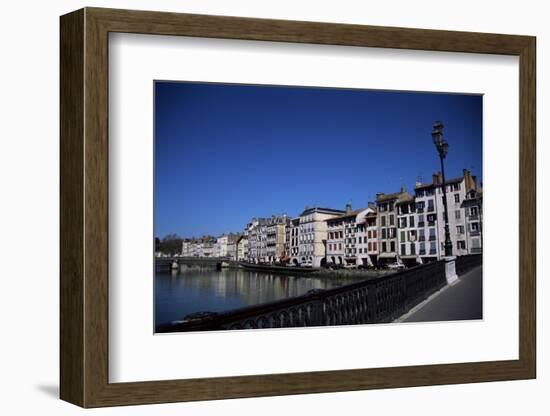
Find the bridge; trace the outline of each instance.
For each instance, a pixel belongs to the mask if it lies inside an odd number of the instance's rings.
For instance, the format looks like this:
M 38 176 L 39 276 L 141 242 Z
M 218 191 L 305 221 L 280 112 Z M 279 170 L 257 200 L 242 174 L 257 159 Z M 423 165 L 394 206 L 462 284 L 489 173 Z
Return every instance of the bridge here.
M 156 332 L 164 333 L 171 332 L 248 329 L 298 327 L 363 324 L 392 322 L 405 314 L 436 292 L 447 286 L 446 262 L 443 260 L 418 266 L 389 275 L 363 281 L 327 290 L 317 289 L 300 296 L 219 313 L 211 312 L 200 312 L 186 316 L 180 321 L 157 325 Z M 482 263 L 482 255 L 458 256 L 455 261 L 456 273 L 461 276 Z
M 215 267 L 219 267 L 223 263 L 227 262 L 228 263 L 230 262 L 229 258 L 221 257 L 155 257 L 155 269 L 158 271 L 166 270 L 170 270 L 175 263 L 178 267 L 182 265 L 196 266 Z

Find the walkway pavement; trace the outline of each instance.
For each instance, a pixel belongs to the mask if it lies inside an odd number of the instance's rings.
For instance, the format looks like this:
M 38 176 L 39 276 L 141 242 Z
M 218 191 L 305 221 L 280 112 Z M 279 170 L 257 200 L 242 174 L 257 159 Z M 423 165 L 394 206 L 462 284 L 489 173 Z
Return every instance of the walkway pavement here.
M 427 301 L 415 308 L 399 321 L 404 322 L 416 322 L 439 321 L 482 319 L 482 267 L 479 266 L 459 277 L 459 281 L 455 284 L 451 286 L 447 286 L 440 291 L 430 297 Z

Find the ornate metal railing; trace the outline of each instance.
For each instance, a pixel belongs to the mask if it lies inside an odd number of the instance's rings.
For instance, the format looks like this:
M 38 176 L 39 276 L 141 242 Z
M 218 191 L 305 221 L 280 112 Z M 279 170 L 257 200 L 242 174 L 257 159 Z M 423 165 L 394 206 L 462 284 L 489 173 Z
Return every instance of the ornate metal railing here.
M 313 290 L 301 296 L 243 308 L 221 313 L 201 312 L 187 316 L 181 321 L 158 325 L 155 332 L 174 332 L 208 330 L 298 327 L 379 323 L 393 321 L 446 284 L 444 261 L 438 261 L 398 272 L 394 274 L 326 290 L 319 289 Z
M 458 275 L 462 275 L 471 269 L 478 266 L 482 265 L 482 254 L 473 254 L 471 255 L 457 256 L 455 266 L 456 272 Z

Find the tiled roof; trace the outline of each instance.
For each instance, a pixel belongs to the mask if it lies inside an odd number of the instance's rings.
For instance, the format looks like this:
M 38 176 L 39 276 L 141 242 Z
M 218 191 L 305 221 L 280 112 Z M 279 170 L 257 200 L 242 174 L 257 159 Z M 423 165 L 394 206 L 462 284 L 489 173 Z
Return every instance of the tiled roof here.
M 376 203 L 384 202 L 397 199 L 401 201 L 402 200 L 404 200 L 404 198 L 412 198 L 412 196 L 407 192 L 397 192 L 395 193 L 378 195 L 376 199 Z
M 422 189 L 424 189 L 432 187 L 439 187 L 443 185 L 441 184 L 426 183 L 424 184 L 420 184 L 415 186 L 415 190 Z M 462 182 L 465 178 L 461 176 L 461 177 L 452 178 L 450 179 L 446 179 L 446 185 L 458 183 Z
M 325 220 L 326 221 L 340 220 L 345 218 L 352 217 L 357 215 L 361 212 L 369 208 L 366 207 L 364 208 L 362 208 L 354 210 L 348 213 L 347 212 L 342 215 Z

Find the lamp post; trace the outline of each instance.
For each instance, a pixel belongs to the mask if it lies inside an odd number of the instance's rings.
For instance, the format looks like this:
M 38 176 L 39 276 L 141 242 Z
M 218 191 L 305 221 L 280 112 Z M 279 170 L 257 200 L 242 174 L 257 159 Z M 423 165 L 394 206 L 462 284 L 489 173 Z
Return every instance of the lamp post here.
M 449 228 L 448 217 L 448 210 L 446 194 L 446 184 L 444 168 L 444 160 L 447 154 L 449 145 L 443 138 L 443 125 L 440 121 L 436 121 L 433 126 L 433 129 L 431 134 L 435 146 L 439 154 L 441 166 L 443 195 L 444 211 L 445 233 L 445 239 L 444 248 L 446 257 L 452 256 L 452 245 Z

